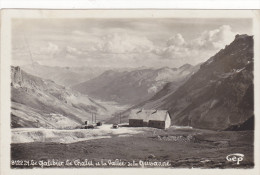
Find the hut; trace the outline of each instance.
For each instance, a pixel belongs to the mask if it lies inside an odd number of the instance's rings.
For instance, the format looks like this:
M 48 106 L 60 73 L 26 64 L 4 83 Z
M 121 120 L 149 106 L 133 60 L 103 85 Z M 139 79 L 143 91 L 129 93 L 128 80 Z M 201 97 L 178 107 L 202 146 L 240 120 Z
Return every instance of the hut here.
M 129 126 L 134 127 L 144 127 L 146 126 L 155 128 L 164 129 L 169 128 L 171 124 L 171 118 L 167 110 L 153 110 L 135 109 L 131 111 L 129 118 Z

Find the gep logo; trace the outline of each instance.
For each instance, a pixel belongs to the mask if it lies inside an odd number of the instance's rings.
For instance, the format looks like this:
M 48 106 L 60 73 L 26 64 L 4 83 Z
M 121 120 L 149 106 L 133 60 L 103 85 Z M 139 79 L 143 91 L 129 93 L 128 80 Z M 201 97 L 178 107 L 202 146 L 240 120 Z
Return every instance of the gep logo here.
M 239 153 L 235 153 L 233 154 L 227 155 L 226 157 L 227 161 L 232 161 L 237 163 L 238 166 L 243 159 L 244 157 L 244 155 Z

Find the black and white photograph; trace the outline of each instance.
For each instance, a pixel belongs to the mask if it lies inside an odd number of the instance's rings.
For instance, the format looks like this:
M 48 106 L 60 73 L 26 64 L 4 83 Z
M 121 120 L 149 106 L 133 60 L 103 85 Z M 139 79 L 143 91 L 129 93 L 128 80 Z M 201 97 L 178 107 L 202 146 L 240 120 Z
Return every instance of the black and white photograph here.
M 10 147 L 10 169 L 47 169 L 134 168 L 185 169 L 239 169 L 252 170 L 255 166 L 255 131 L 259 126 L 255 125 L 254 81 L 255 77 L 255 34 L 254 25 L 255 21 L 252 17 L 227 15 L 236 11 L 217 11 L 213 13 L 202 11 L 184 10 L 180 12 L 187 15 L 181 17 L 170 11 L 168 16 L 159 15 L 159 12 L 149 12 L 151 16 L 121 15 L 119 10 L 117 16 L 102 14 L 105 10 L 96 11 L 96 15 L 66 17 L 55 11 L 41 10 L 36 16 L 24 15 L 11 17 L 9 21 L 10 63 L 7 68 L 10 73 L 7 77 L 10 90 L 10 104 L 5 127 L 9 127 Z M 222 17 L 218 14 L 227 14 Z

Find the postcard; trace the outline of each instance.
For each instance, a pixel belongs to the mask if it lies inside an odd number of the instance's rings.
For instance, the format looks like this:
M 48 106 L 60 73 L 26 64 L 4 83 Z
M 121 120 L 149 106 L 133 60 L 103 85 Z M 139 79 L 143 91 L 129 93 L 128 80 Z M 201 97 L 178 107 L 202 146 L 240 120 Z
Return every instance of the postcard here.
M 259 174 L 259 166 L 259 113 L 256 107 L 259 102 L 257 87 L 259 87 L 259 42 L 259 25 L 260 13 L 256 10 L 29 10 L 7 9 L 2 11 L 1 24 L 1 174 L 62 174 L 66 173 L 89 174 L 106 174 L 110 173 L 125 174 L 140 173 L 157 174 L 222 174 Z

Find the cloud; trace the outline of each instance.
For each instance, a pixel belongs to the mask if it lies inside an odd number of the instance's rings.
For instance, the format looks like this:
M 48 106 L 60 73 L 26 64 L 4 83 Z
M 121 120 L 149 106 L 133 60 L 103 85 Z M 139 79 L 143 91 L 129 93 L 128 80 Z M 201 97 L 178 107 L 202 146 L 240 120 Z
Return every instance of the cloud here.
M 124 33 L 111 33 L 113 34 L 108 34 L 102 37 L 101 40 L 96 47 L 95 47 L 97 51 L 114 54 L 140 53 L 149 52 L 154 48 L 153 42 L 152 42 L 145 37 L 141 37 Z
M 48 41 L 47 46 L 40 48 L 39 53 L 37 54 L 47 55 L 51 55 L 52 57 L 60 52 L 60 50 L 59 46 L 53 43 L 49 42 Z
M 66 46 L 65 51 L 67 53 L 74 56 L 81 55 L 84 53 L 76 48 L 70 46 Z
M 194 39 L 189 41 L 185 41 L 184 37 L 179 33 L 170 37 L 166 42 L 166 46 L 164 47 L 155 48 L 153 51 L 154 54 L 161 56 L 162 59 L 171 59 L 180 64 L 191 63 L 196 64 L 200 62 L 204 61 L 217 52 L 226 45 L 231 43 L 234 39 L 236 33 L 232 32 L 230 25 L 223 25 L 216 29 L 202 32 L 198 37 Z
M 180 33 L 177 34 L 171 37 L 167 40 L 167 46 L 183 46 L 187 43 L 186 42 L 183 37 Z
M 224 46 L 228 44 L 233 40 L 236 33 L 235 33 L 231 31 L 231 27 L 228 25 L 225 25 L 221 26 L 217 29 L 216 29 L 209 31 L 205 31 L 197 38 L 193 40 L 190 44 L 191 47 L 194 47 L 200 49 L 220 49 L 224 47 Z
M 36 44 L 34 48 L 35 58 L 39 60 L 52 61 L 55 59 L 57 62 L 65 60 L 69 63 L 82 64 L 97 65 L 104 64 L 102 65 L 121 66 L 129 66 L 136 67 L 145 65 L 153 67 L 157 65 L 162 66 L 178 67 L 186 63 L 195 64 L 205 61 L 216 53 L 227 44 L 228 44 L 233 40 L 235 35 L 230 26 L 224 25 L 215 29 L 202 32 L 195 38 L 190 40 L 186 39 L 180 32 L 172 35 L 160 43 L 160 44 L 142 35 L 120 31 L 115 32 L 109 31 L 105 34 L 98 34 L 88 33 L 81 31 L 72 31 L 73 36 L 70 42 L 61 42 L 58 40 L 52 41 L 47 43 L 43 42 Z M 77 37 L 73 39 L 74 35 Z
M 75 31 L 72 31 L 72 34 L 81 36 L 85 36 L 87 34 L 85 32 L 77 30 L 73 30 Z

